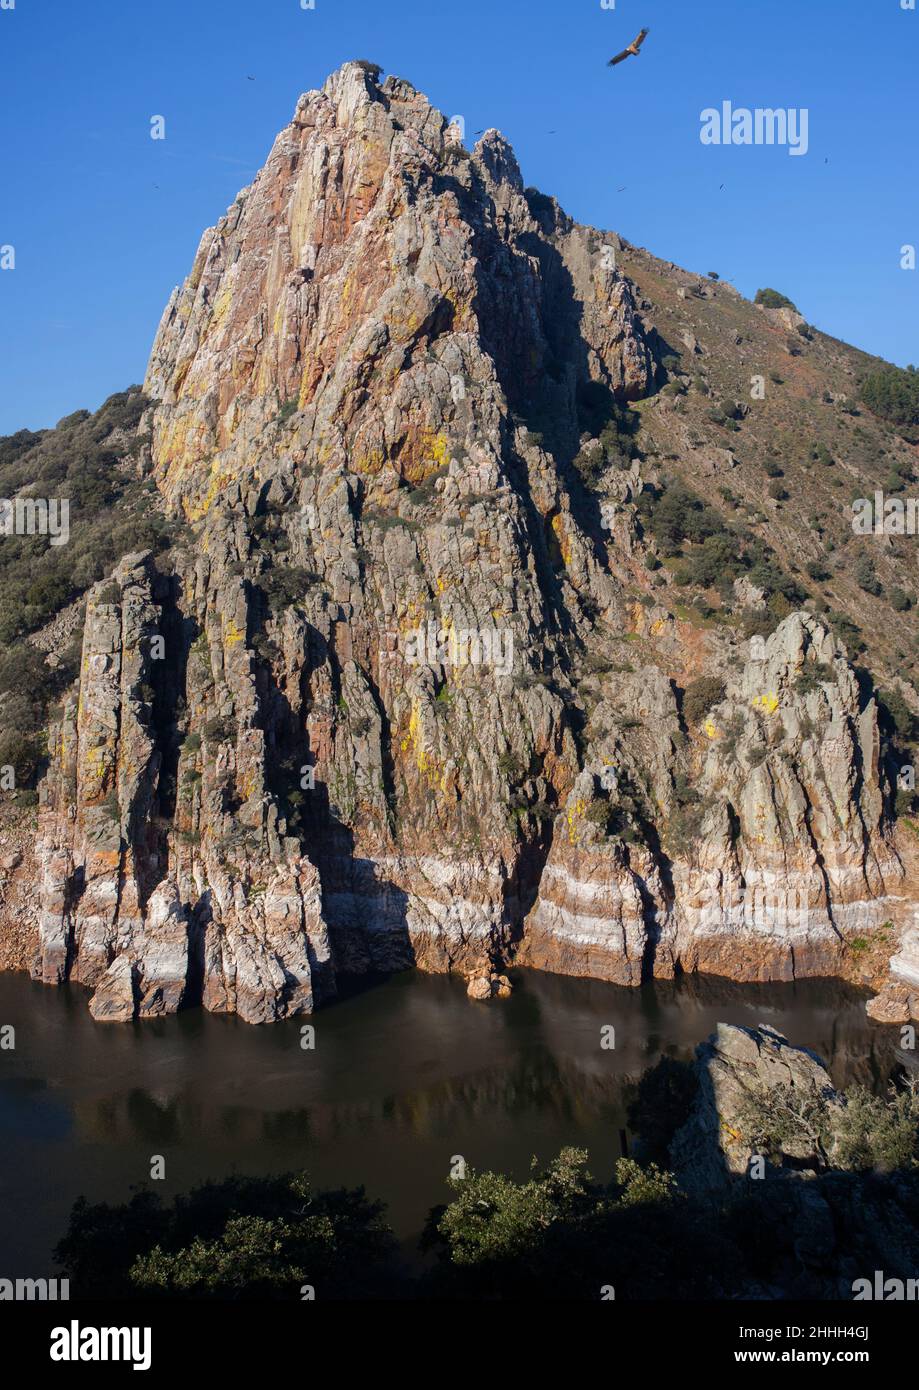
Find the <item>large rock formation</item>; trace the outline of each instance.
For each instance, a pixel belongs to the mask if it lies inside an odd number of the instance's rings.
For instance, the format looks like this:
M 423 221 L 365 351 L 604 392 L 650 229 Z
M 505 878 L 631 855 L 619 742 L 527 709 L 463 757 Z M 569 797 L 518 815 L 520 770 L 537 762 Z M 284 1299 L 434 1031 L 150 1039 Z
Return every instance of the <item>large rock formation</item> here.
M 853 672 L 820 622 L 801 612 L 787 618 L 726 682 L 725 698 L 710 709 L 701 728 L 702 744 L 692 765 L 698 838 L 690 853 L 682 837 L 674 774 L 681 768 L 679 708 L 670 682 L 653 667 L 619 683 L 614 697 L 602 697 L 590 720 L 599 737 L 588 748 L 587 763 L 567 799 L 561 833 L 555 833 L 522 952 L 531 963 L 637 983 L 646 974 L 668 975 L 693 968 L 744 979 L 781 979 L 838 972 L 848 937 L 879 924 L 892 909 L 887 886 L 903 879 L 899 859 L 885 832 L 878 766 L 879 732 L 874 702 L 862 703 Z M 595 815 L 605 768 L 615 768 L 617 789 L 639 786 L 656 822 L 662 821 L 669 864 L 647 844 L 627 845 L 600 829 Z M 640 736 L 623 737 L 623 723 L 640 727 Z M 802 680 L 816 670 L 823 679 Z
M 613 520 L 579 484 L 571 460 L 596 446 L 593 416 L 656 389 L 660 344 L 643 323 L 634 284 L 616 268 L 617 239 L 574 224 L 553 201 L 524 188 L 511 148 L 492 130 L 468 154 L 448 136 L 446 120 L 407 83 L 351 62 L 302 99 L 255 181 L 202 239 L 190 276 L 166 306 L 146 375 L 152 476 L 178 530 L 169 568 L 136 553 L 88 597 L 80 680 L 49 733 L 50 767 L 40 792 L 36 978 L 91 985 L 96 1018 L 143 1017 L 199 1001 L 256 1022 L 306 1012 L 334 991 L 336 973 L 417 966 L 487 978 L 510 960 L 624 982 L 696 968 L 750 980 L 842 971 L 849 940 L 895 914 L 904 876 L 892 836 L 875 701 L 863 696 L 843 650 L 813 614 L 791 613 L 759 650 L 728 630 L 704 637 L 651 594 L 639 514 L 643 463 L 606 475 Z M 725 691 L 700 728 L 685 719 L 679 685 L 701 668 L 723 673 Z
M 694 1067 L 698 1088 L 689 1119 L 675 1134 L 670 1147 L 671 1160 L 684 1190 L 697 1194 L 717 1194 L 728 1189 L 733 1179 L 747 1175 L 759 1149 L 747 1132 L 746 1109 L 751 1100 L 778 1087 L 805 1100 L 816 1095 L 836 1104 L 836 1094 L 823 1061 L 814 1054 L 790 1043 L 785 1037 L 767 1025 L 754 1029 L 719 1023 L 716 1033 L 697 1048 Z M 787 1162 L 792 1173 L 815 1171 L 823 1166 L 822 1158 L 806 1137 L 796 1134 L 778 1144 L 781 1152 L 773 1157 L 770 1166 L 777 1175 Z
M 724 1212 L 731 1213 L 749 1242 L 763 1224 L 762 1245 L 730 1295 L 749 1298 L 852 1298 L 880 1270 L 895 1278 L 913 1278 L 919 1251 L 915 1220 L 915 1175 L 908 1165 L 888 1171 L 879 1152 L 876 1171 L 866 1174 L 838 1142 L 853 1095 L 836 1091 L 823 1060 L 764 1024 L 752 1029 L 719 1023 L 716 1033 L 697 1048 L 693 1070 L 696 1088 L 687 1120 L 676 1132 L 669 1146 L 670 1164 L 680 1187 L 694 1202 L 709 1203 L 714 1228 Z
M 885 980 L 879 993 L 867 1005 L 868 1014 L 880 1022 L 905 1025 L 919 1023 L 919 924 L 914 916 L 912 923 L 903 931 L 898 950 L 889 960 L 889 977 Z

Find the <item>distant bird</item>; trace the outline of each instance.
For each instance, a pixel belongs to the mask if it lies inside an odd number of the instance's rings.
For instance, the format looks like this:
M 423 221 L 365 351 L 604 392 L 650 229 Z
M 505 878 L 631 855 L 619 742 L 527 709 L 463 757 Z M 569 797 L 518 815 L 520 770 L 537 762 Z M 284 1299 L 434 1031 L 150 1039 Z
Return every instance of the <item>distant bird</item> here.
M 608 65 L 613 66 L 619 64 L 630 56 L 638 56 L 640 48 L 649 32 L 649 28 L 642 28 L 638 35 L 629 46 L 613 58 L 609 60 Z
M 247 80 L 252 81 L 256 80 L 255 76 L 251 76 L 247 75 Z
M 624 186 L 616 189 L 618 190 L 615 191 L 619 192 L 626 191 L 627 187 L 628 186 Z

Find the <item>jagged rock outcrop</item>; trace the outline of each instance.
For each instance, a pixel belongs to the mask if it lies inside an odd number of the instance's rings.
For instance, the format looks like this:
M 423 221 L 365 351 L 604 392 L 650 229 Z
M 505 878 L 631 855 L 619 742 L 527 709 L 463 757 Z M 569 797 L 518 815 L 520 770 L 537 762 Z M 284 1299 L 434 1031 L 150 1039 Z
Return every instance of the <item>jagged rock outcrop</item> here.
M 753 1029 L 719 1023 L 716 1033 L 697 1048 L 694 1067 L 698 1088 L 689 1119 L 676 1133 L 669 1147 L 673 1166 L 683 1190 L 694 1193 L 716 1193 L 729 1187 L 731 1180 L 749 1173 L 751 1160 L 759 1151 L 747 1132 L 746 1109 L 751 1100 L 775 1087 L 787 1088 L 806 1097 L 816 1094 L 834 1103 L 835 1093 L 824 1063 L 813 1053 L 790 1043 L 784 1036 L 766 1024 Z M 822 1158 L 801 1134 L 779 1143 L 780 1152 L 772 1156 L 771 1166 L 777 1173 L 787 1160 L 792 1171 L 822 1167 Z
M 868 1014 L 879 1022 L 898 1024 L 919 1023 L 919 928 L 914 916 L 913 923 L 903 932 L 897 952 L 891 957 L 889 965 L 889 979 L 885 981 L 880 991 L 867 1005 Z
M 765 1220 L 773 1225 L 763 1244 L 770 1252 L 731 1288 L 732 1296 L 763 1299 L 806 1297 L 851 1299 L 879 1268 L 898 1278 L 911 1277 L 919 1252 L 912 1212 L 915 1207 L 915 1174 L 908 1165 L 888 1169 L 880 1155 L 875 1172 L 860 1171 L 838 1139 L 846 1132 L 846 1110 L 858 1098 L 835 1089 L 824 1062 L 811 1051 L 794 1045 L 769 1025 L 747 1028 L 721 1023 L 711 1037 L 697 1048 L 692 1070 L 696 1086 L 688 1117 L 671 1139 L 668 1162 L 682 1191 L 694 1202 L 711 1203 L 713 1223 L 726 1211 L 750 1232 Z
M 696 969 L 743 979 L 777 979 L 837 973 L 850 936 L 880 924 L 892 909 L 887 884 L 900 884 L 903 869 L 886 833 L 878 770 L 879 732 L 874 701 L 862 702 L 854 674 L 821 622 L 807 614 L 793 614 L 757 647 L 704 719 L 692 769 L 693 801 L 681 808 L 678 781 L 687 765 L 678 751 L 681 732 L 676 694 L 660 671 L 645 671 L 619 685 L 615 707 L 602 700 L 591 721 L 598 733 L 556 828 L 523 948 L 525 960 L 547 967 L 637 983 L 646 975 Z M 632 841 L 610 838 L 597 809 L 624 804 Z M 662 827 L 667 864 L 645 844 L 635 843 L 643 817 Z M 604 768 L 614 773 L 615 789 L 604 801 Z M 636 737 L 623 732 L 623 724 L 642 729 Z M 686 844 L 687 828 L 697 832 L 694 844 Z
M 631 983 L 688 969 L 759 980 L 839 971 L 851 937 L 891 915 L 905 875 L 892 841 L 875 703 L 862 695 L 844 652 L 814 615 L 792 612 L 757 652 L 728 632 L 707 642 L 650 592 L 640 514 L 644 461 L 605 473 L 606 512 L 578 480 L 575 460 L 600 456 L 602 420 L 656 389 L 660 343 L 645 327 L 633 283 L 615 267 L 619 239 L 573 223 L 552 200 L 525 188 L 510 146 L 492 130 L 468 153 L 447 135 L 447 121 L 408 83 L 351 62 L 302 99 L 255 181 L 202 239 L 189 279 L 169 298 L 146 373 L 153 477 L 178 532 L 168 566 L 134 554 L 88 596 L 80 680 L 51 729 L 39 824 L 36 979 L 90 985 L 96 1018 L 144 1017 L 196 1002 L 258 1022 L 304 1013 L 334 993 L 336 974 L 417 966 L 489 981 L 510 961 Z M 686 720 L 680 690 L 702 668 L 724 674 L 724 692 L 699 727 Z
M 154 575 L 141 556 L 126 559 L 110 586 L 99 586 L 88 601 L 79 684 L 50 730 L 51 769 L 41 791 L 45 809 L 39 839 L 41 878 L 38 954 L 32 973 L 46 983 L 60 983 L 66 976 L 95 987 L 127 941 L 143 931 L 144 873 L 157 865 L 146 853 L 154 795 L 161 764 L 151 728 L 150 642 L 157 630 L 158 609 L 153 595 Z

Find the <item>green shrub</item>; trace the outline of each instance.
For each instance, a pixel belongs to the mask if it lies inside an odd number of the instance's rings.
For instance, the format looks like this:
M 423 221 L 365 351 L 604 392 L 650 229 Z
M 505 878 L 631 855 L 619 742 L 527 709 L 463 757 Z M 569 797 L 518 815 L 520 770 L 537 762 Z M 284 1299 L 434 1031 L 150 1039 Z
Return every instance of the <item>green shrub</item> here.
M 274 611 L 280 611 L 301 600 L 309 589 L 320 581 L 320 577 L 310 570 L 296 566 L 279 566 L 275 565 L 259 577 L 258 585 L 270 609 Z
M 712 708 L 723 700 L 725 695 L 725 684 L 721 679 L 713 676 L 701 676 L 688 685 L 683 694 L 682 708 L 687 724 L 697 725 Z
M 711 587 L 723 580 L 734 579 L 744 568 L 738 556 L 736 539 L 725 534 L 706 537 L 701 546 L 694 548 L 676 569 L 676 579 L 678 584 L 693 584 L 702 587 Z
M 836 636 L 850 651 L 858 653 L 864 651 L 866 647 L 861 635 L 861 628 L 846 615 L 831 609 L 827 615 L 831 628 Z
M 754 303 L 770 308 L 788 308 L 797 311 L 794 303 L 785 295 L 771 288 L 761 288 L 756 292 Z
M 895 688 L 876 691 L 876 695 L 881 709 L 882 721 L 888 730 L 894 730 L 901 740 L 908 744 L 915 742 L 919 736 L 919 722 L 901 692 Z
M 363 1189 L 324 1191 L 312 1189 L 304 1173 L 289 1173 L 274 1177 L 232 1177 L 200 1186 L 167 1206 L 149 1190 L 136 1193 L 125 1205 L 92 1204 L 82 1197 L 73 1208 L 67 1233 L 57 1247 L 56 1256 L 83 1295 L 92 1298 L 155 1297 L 241 1299 L 289 1299 L 298 1295 L 301 1284 L 312 1283 L 331 1299 L 359 1299 L 373 1293 L 380 1297 L 393 1282 L 393 1239 L 382 1218 L 382 1204 L 366 1200 Z
M 830 577 L 830 573 L 822 561 L 808 561 L 804 567 L 808 576 L 816 582 L 826 582 Z
M 873 562 L 869 556 L 863 554 L 859 557 L 854 566 L 853 575 L 856 582 L 863 591 L 874 596 L 880 596 L 883 592 L 881 584 L 876 574 Z
M 639 512 L 646 517 L 652 532 L 668 553 L 673 553 L 685 539 L 697 543 L 726 530 L 721 514 L 708 506 L 684 484 L 676 482 L 667 485 L 657 492 L 647 488 L 639 500 Z
M 203 732 L 206 739 L 214 743 L 223 742 L 233 742 L 236 736 L 236 724 L 230 715 L 218 715 L 208 720 L 203 727 Z
M 525 188 L 524 195 L 530 210 L 534 217 L 538 218 L 540 214 L 552 214 L 554 210 L 554 200 L 533 186 Z
M 805 695 L 820 688 L 824 682 L 835 682 L 836 676 L 835 670 L 829 663 L 819 662 L 813 662 L 806 665 L 798 675 L 796 682 L 796 689 L 799 694 Z

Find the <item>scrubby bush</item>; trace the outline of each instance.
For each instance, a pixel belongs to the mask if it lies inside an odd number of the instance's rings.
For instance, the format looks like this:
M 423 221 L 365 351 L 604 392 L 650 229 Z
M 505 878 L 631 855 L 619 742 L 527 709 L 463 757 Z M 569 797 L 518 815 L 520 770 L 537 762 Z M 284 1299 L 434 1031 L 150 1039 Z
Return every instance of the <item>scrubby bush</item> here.
M 745 1134 L 759 1151 L 770 1157 L 796 1147 L 813 1154 L 820 1167 L 846 1171 L 871 1171 L 888 1172 L 912 1166 L 919 1155 L 919 1089 L 910 1088 L 892 1093 L 888 1102 L 857 1085 L 842 1100 L 825 1089 L 803 1088 L 786 1082 L 748 1090 L 740 1116 Z
M 863 554 L 857 559 L 852 573 L 856 582 L 863 591 L 873 596 L 880 596 L 883 591 L 882 586 L 877 576 L 872 559 L 868 556 Z
M 67 1233 L 57 1246 L 56 1257 L 83 1297 L 136 1297 L 296 1299 L 304 1282 L 322 1289 L 324 1297 L 350 1299 L 384 1294 L 384 1280 L 392 1288 L 394 1242 L 382 1216 L 383 1204 L 367 1200 L 363 1189 L 316 1191 L 303 1174 L 290 1173 L 275 1177 L 235 1177 L 202 1185 L 167 1206 L 151 1192 L 139 1192 L 125 1205 L 92 1204 L 82 1197 L 73 1208 Z
M 769 308 L 788 308 L 797 311 L 793 302 L 785 295 L 771 288 L 761 288 L 756 292 L 754 303 Z
M 725 578 L 734 574 L 739 570 L 736 539 L 726 534 L 708 536 L 700 546 L 693 549 L 676 570 L 676 582 L 681 585 L 692 584 L 702 587 L 712 587 Z
M 882 723 L 887 731 L 894 732 L 903 743 L 910 744 L 919 739 L 919 721 L 900 691 L 895 688 L 876 691 L 882 719 Z
M 319 582 L 319 576 L 306 568 L 295 566 L 281 566 L 275 565 L 259 577 L 259 587 L 271 611 L 280 611 L 303 599 L 309 589 Z
M 203 727 L 203 732 L 206 739 L 212 743 L 227 742 L 233 741 L 236 736 L 236 727 L 232 718 L 228 715 L 217 715 L 208 720 Z
M 530 210 L 534 217 L 538 218 L 540 214 L 552 214 L 554 210 L 554 204 L 553 199 L 533 186 L 529 186 L 524 190 L 524 195 Z
M 858 653 L 866 650 L 866 645 L 862 639 L 861 630 L 856 623 L 846 615 L 831 608 L 826 615 L 834 634 L 851 652 Z
M 698 678 L 689 684 L 684 691 L 682 704 L 684 716 L 687 722 L 692 725 L 698 724 L 713 706 L 721 702 L 725 695 L 725 684 L 720 678 L 706 675 Z
M 675 482 L 658 491 L 646 489 L 639 502 L 639 511 L 647 518 L 650 529 L 667 552 L 673 554 L 685 540 L 698 543 L 725 530 L 725 524 L 721 515 L 703 502 L 700 498 L 682 483 Z
M 805 695 L 820 688 L 823 683 L 836 681 L 836 674 L 834 668 L 829 663 L 819 662 L 813 662 L 807 664 L 798 675 L 796 682 L 796 689 L 799 694 Z

